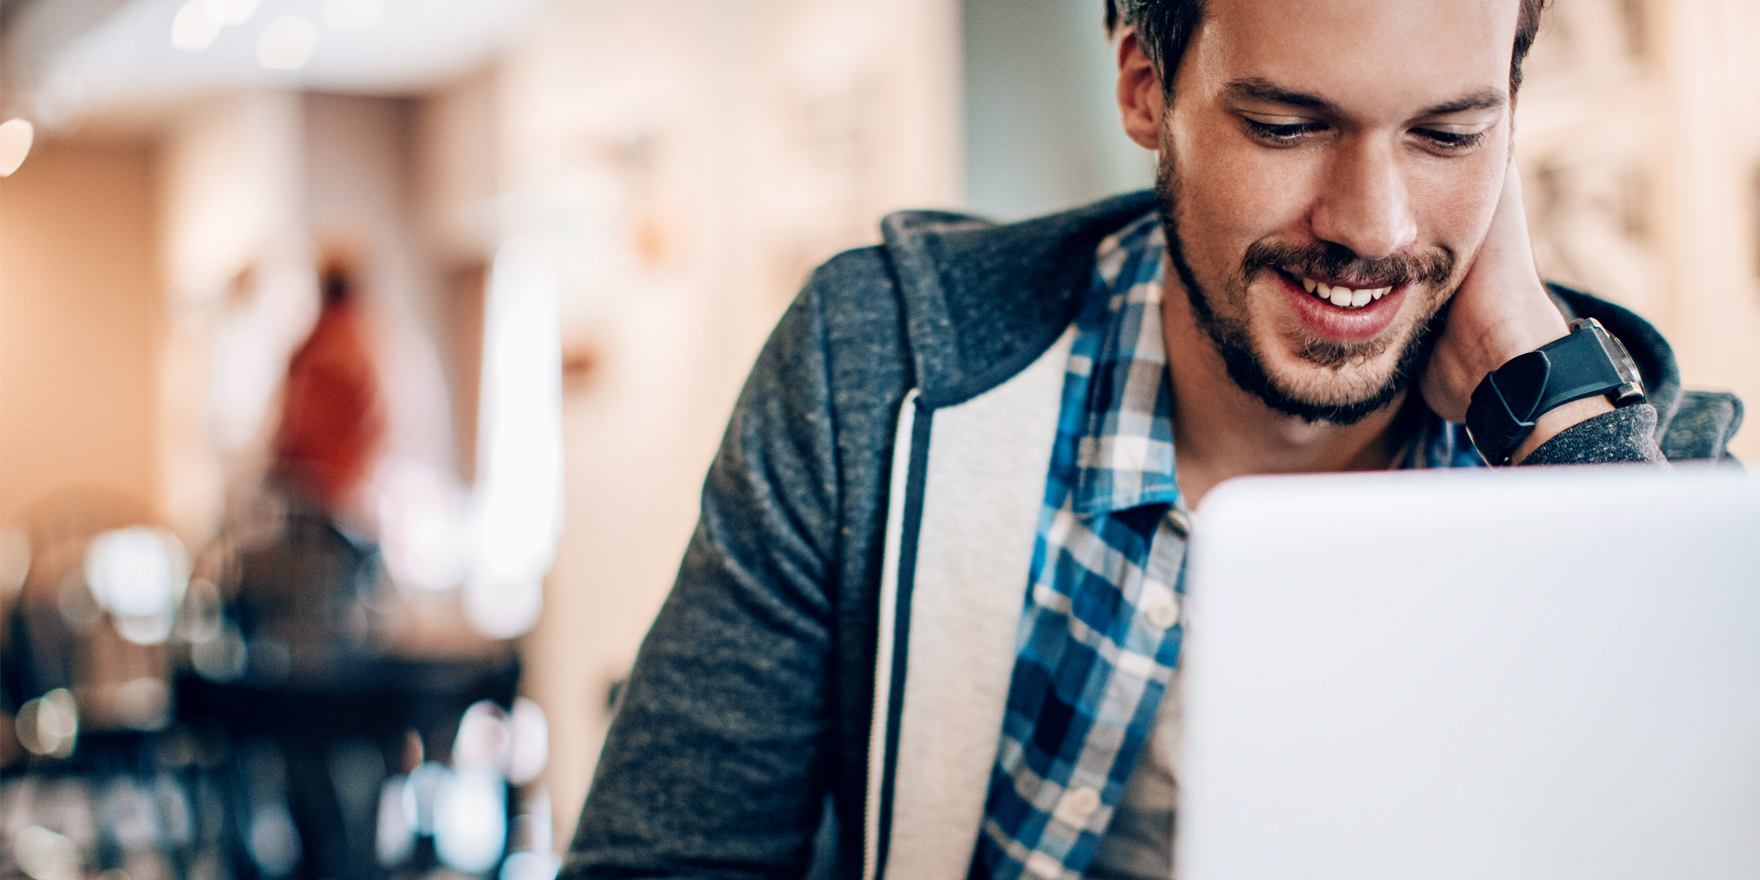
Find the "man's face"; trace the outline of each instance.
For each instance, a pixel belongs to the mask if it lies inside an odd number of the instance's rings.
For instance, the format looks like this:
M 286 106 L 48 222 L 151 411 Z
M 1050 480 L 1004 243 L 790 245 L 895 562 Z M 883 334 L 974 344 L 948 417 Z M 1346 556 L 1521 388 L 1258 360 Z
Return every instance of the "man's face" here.
M 1490 223 L 1508 158 L 1511 117 L 1508 78 L 1517 11 L 1516 0 L 1213 0 L 1176 73 L 1173 99 L 1161 128 L 1159 188 L 1170 237 L 1170 258 L 1188 294 L 1198 323 L 1215 343 L 1236 382 L 1279 410 L 1313 420 L 1351 423 L 1398 398 L 1422 360 L 1425 331 L 1465 275 Z

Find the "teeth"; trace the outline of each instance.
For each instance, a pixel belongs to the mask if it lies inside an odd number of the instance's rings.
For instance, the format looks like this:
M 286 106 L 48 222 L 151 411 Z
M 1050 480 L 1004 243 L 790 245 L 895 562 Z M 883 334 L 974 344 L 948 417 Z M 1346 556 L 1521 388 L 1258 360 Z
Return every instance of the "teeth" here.
M 1354 290 L 1341 286 L 1333 286 L 1304 276 L 1301 280 L 1304 288 L 1318 298 L 1329 302 L 1338 308 L 1355 309 L 1361 308 L 1391 292 L 1391 287 L 1386 287 L 1371 289 Z

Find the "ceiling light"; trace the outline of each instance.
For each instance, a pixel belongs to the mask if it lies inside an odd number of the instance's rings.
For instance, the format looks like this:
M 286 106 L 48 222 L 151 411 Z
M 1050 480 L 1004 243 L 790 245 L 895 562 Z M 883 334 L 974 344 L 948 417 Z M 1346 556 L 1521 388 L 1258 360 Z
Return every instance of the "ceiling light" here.
M 323 21 L 326 26 L 338 30 L 360 30 L 370 28 L 379 18 L 384 8 L 384 0 L 325 0 L 323 11 Z
M 172 24 L 171 38 L 174 48 L 185 51 L 200 51 L 209 46 L 217 36 L 225 22 L 225 12 L 220 0 L 189 0 L 178 10 Z
M 257 51 L 258 60 L 263 67 L 274 69 L 293 70 L 304 66 L 313 55 L 318 39 L 318 29 L 304 18 L 288 15 L 273 20 L 264 27 L 259 37 Z
M 9 176 L 18 168 L 27 156 L 34 140 L 34 129 L 31 123 L 23 119 L 15 118 L 0 124 L 0 177 Z

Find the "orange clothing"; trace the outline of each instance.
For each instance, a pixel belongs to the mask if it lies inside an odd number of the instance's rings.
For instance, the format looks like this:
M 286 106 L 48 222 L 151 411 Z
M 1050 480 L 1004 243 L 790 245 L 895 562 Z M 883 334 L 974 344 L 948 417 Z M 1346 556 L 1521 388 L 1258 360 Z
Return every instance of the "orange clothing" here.
M 344 506 L 370 470 L 385 426 L 375 369 L 368 347 L 364 317 L 356 303 L 346 300 L 324 304 L 310 335 L 290 359 L 286 380 L 282 419 L 273 447 L 278 471 L 330 510 Z

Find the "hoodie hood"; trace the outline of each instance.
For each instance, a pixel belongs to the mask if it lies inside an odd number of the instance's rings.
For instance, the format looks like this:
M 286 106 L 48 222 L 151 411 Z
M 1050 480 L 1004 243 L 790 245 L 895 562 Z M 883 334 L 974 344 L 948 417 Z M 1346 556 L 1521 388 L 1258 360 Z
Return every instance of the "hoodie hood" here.
M 934 407 L 956 404 L 999 384 L 1048 349 L 1076 315 L 1092 276 L 1095 249 L 1104 236 L 1154 208 L 1154 194 L 1146 191 L 1115 197 L 1075 210 L 1002 226 L 970 215 L 917 211 L 892 214 L 882 221 L 884 247 L 895 273 L 904 305 L 907 336 L 924 405 Z

